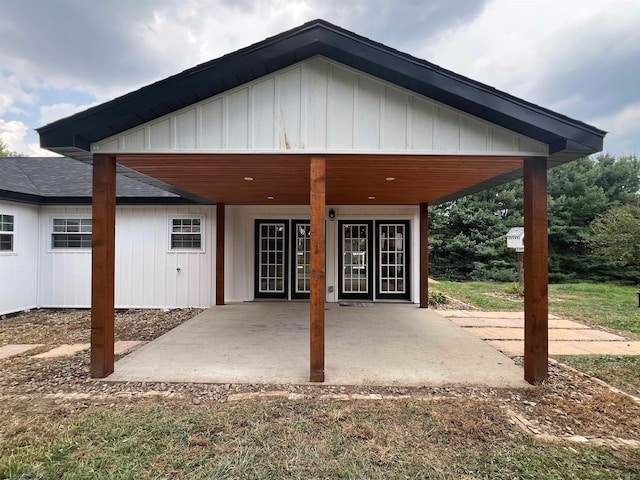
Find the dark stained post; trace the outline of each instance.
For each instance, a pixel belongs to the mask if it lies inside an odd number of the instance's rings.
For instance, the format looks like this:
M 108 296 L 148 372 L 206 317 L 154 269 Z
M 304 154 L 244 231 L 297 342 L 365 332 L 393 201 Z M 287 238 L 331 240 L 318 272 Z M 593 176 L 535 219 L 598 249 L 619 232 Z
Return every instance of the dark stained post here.
M 547 158 L 531 158 L 524 160 L 524 223 L 525 227 L 524 246 L 524 265 L 525 297 L 524 305 L 525 325 L 524 369 L 525 380 L 532 384 L 539 384 L 547 378 L 548 370 L 548 230 L 547 207 Z
M 104 155 L 94 155 L 93 160 L 92 230 L 92 286 L 91 309 L 91 376 L 95 378 L 103 378 L 114 372 L 114 334 L 115 312 L 114 302 L 115 246 L 116 167 L 115 157 Z
M 216 206 L 216 305 L 224 305 L 224 262 L 225 240 L 225 203 L 217 203 Z
M 310 195 L 311 269 L 310 304 L 310 382 L 324 382 L 324 371 L 325 361 L 324 357 L 325 329 L 325 200 L 325 171 L 326 163 L 324 157 L 312 157 L 310 163 Z
M 428 203 L 420 203 L 420 271 L 419 275 L 420 279 L 420 308 L 428 308 L 429 302 L 429 289 L 428 285 L 429 269 L 429 255 L 428 238 L 429 234 L 428 215 Z

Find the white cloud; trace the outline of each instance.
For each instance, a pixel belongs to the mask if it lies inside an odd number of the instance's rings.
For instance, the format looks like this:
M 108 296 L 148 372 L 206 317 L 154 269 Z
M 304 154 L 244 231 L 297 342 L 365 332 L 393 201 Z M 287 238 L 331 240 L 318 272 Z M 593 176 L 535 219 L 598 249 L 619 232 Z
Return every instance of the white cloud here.
M 17 75 L 0 72 L 0 116 L 9 113 L 22 115 L 26 113 L 23 109 L 17 106 L 18 104 L 27 105 L 31 105 L 35 103 L 38 98 L 36 94 L 26 91 Z
M 57 155 L 45 150 L 41 149 L 37 143 L 27 143 L 28 126 L 24 123 L 19 121 L 7 121 L 0 119 L 0 138 L 6 145 L 9 150 L 25 156 L 55 156 Z
M 40 111 L 39 124 L 43 126 L 53 122 L 72 115 L 76 113 L 88 109 L 96 104 L 79 105 L 67 103 L 57 103 L 59 104 L 47 105 L 40 106 Z

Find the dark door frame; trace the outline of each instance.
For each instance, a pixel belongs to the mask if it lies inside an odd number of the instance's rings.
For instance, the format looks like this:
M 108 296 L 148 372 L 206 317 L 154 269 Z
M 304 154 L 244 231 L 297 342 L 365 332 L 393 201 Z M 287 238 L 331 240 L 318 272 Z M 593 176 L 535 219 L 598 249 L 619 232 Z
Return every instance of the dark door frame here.
M 289 287 L 289 268 L 288 264 L 289 260 L 289 229 L 290 221 L 287 219 L 256 219 L 254 225 L 254 242 L 255 246 L 254 251 L 254 295 L 255 299 L 268 298 L 288 299 Z M 284 224 L 283 250 L 283 280 L 284 292 L 260 292 L 260 270 L 261 266 L 260 249 L 260 225 L 271 223 L 280 223 Z

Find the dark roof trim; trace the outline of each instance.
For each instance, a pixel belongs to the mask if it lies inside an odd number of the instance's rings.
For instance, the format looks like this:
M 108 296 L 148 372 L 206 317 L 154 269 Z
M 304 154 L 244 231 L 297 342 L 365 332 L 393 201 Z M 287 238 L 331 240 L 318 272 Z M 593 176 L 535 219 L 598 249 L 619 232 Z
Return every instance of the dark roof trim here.
M 372 75 L 547 144 L 556 149 L 567 143 L 588 155 L 602 150 L 605 132 L 589 125 L 528 102 L 358 35 L 321 20 L 315 20 L 266 40 L 190 69 L 103 104 L 37 129 L 42 147 L 78 158 L 87 156 L 91 143 L 106 138 L 314 56 L 320 55 Z
M 2 190 L 0 190 L 0 200 L 12 201 L 37 205 L 92 205 L 92 197 L 55 197 L 34 195 Z M 116 205 L 194 205 L 195 203 L 187 199 L 178 197 L 116 197 Z

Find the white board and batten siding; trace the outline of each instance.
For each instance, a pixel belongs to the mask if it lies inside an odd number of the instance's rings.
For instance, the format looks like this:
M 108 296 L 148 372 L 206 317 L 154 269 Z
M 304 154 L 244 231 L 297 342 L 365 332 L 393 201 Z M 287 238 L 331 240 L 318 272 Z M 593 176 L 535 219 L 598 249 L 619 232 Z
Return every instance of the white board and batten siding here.
M 118 206 L 116 213 L 116 239 L 115 300 L 116 308 L 209 307 L 215 297 L 214 267 L 215 263 L 215 208 L 210 206 L 181 207 Z M 51 226 L 53 218 L 91 218 L 91 207 L 66 207 L 43 207 L 40 219 L 40 273 L 38 305 L 47 308 L 90 308 L 91 294 L 91 249 L 51 249 Z M 203 247 L 201 251 L 171 251 L 169 245 L 169 220 L 172 216 L 204 218 Z
M 38 229 L 39 206 L 6 201 L 0 200 L 0 214 L 11 215 L 14 219 L 13 242 L 13 251 L 0 252 L 0 315 L 37 307 L 38 263 L 39 244 Z
M 93 153 L 142 153 L 146 152 L 241 153 L 358 153 L 437 154 L 546 156 L 549 152 L 546 145 L 498 126 L 322 57 L 316 57 L 195 104 L 92 145 Z

